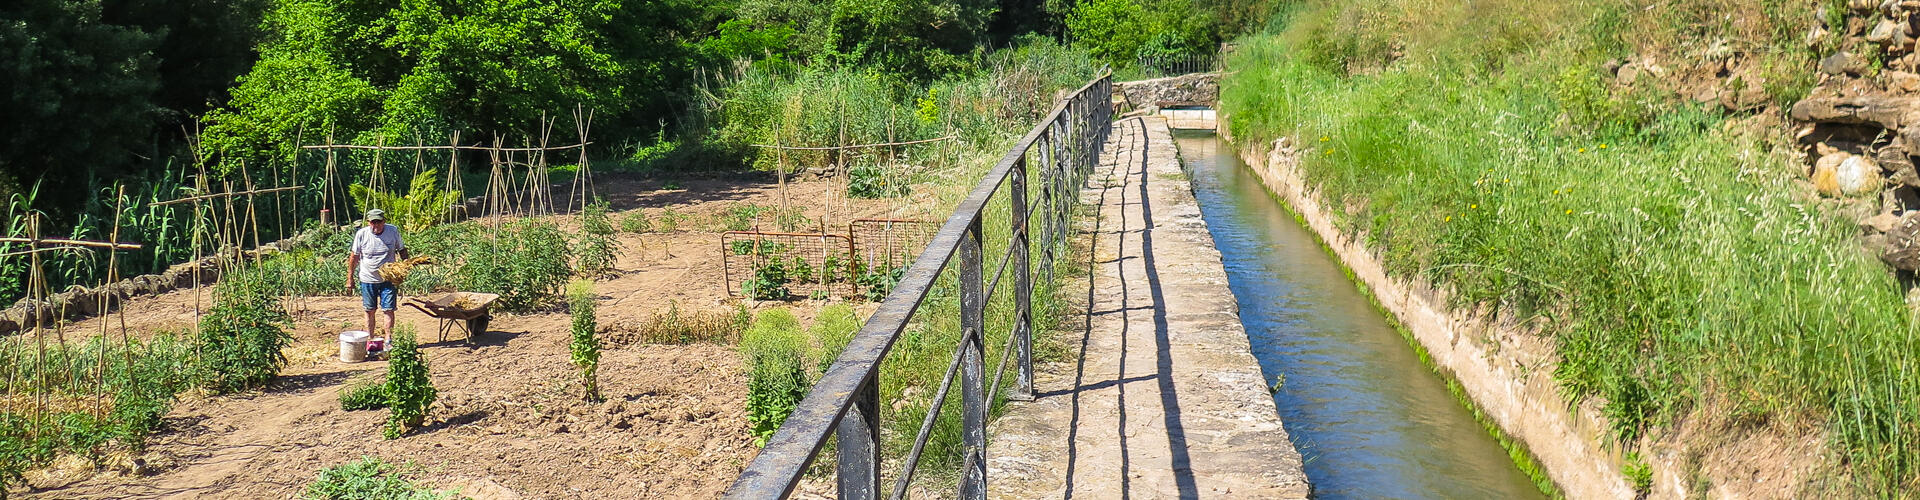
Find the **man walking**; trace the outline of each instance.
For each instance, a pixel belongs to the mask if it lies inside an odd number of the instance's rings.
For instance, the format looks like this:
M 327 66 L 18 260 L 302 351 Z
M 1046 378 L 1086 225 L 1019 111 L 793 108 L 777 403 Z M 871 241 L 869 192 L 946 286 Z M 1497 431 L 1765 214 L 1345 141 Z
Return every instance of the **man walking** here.
M 367 321 L 367 331 L 377 336 L 375 307 L 385 313 L 389 332 L 395 327 L 395 312 L 398 292 L 396 285 L 380 277 L 379 268 L 384 264 L 407 258 L 408 252 L 403 243 L 398 228 L 387 225 L 383 210 L 376 209 L 366 212 L 367 226 L 356 231 L 352 239 L 348 263 L 351 275 L 350 279 L 356 286 L 362 298 Z

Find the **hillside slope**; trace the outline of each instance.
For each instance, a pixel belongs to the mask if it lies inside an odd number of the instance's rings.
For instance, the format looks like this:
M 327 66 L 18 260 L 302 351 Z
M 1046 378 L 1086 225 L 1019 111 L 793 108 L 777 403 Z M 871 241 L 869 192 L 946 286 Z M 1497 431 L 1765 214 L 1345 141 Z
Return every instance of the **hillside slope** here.
M 1919 90 L 1909 6 L 1899 1 L 1700 0 L 1554 3 L 1384 0 L 1341 2 L 1310 0 L 1280 14 L 1266 33 L 1245 39 L 1230 61 L 1221 104 L 1242 141 L 1268 141 L 1286 135 L 1306 148 L 1299 166 L 1349 232 L 1363 235 L 1396 277 L 1427 280 L 1447 291 L 1457 309 L 1486 311 L 1550 338 L 1559 358 L 1550 373 L 1570 402 L 1604 415 L 1623 454 L 1624 473 L 1644 491 L 1651 488 L 1650 461 L 1695 493 L 1805 496 L 1826 493 L 1898 496 L 1920 485 L 1920 377 L 1911 377 L 1920 355 L 1912 313 L 1903 300 L 1911 277 L 1876 258 L 1911 245 L 1901 197 L 1913 167 L 1904 152 L 1881 154 L 1893 138 L 1862 129 L 1857 106 L 1834 102 L 1820 127 L 1806 127 L 1793 105 L 1811 96 L 1875 96 Z M 1785 436 L 1816 436 L 1825 450 L 1753 450 L 1754 444 Z M 1770 465 L 1750 462 L 1756 451 L 1769 451 Z M 1787 480 L 1757 487 L 1760 477 Z

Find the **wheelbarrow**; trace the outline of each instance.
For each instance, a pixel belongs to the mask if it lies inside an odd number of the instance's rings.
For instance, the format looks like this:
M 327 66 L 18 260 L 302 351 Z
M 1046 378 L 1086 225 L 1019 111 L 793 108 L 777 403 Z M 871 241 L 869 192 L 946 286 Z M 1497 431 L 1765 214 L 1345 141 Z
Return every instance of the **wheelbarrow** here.
M 469 292 L 451 292 L 428 298 L 411 298 L 405 303 L 440 321 L 438 341 L 444 342 L 448 334 L 456 329 L 466 332 L 465 342 L 471 344 L 475 336 L 486 331 L 488 324 L 492 318 L 489 311 L 490 304 L 499 298 L 498 294 Z

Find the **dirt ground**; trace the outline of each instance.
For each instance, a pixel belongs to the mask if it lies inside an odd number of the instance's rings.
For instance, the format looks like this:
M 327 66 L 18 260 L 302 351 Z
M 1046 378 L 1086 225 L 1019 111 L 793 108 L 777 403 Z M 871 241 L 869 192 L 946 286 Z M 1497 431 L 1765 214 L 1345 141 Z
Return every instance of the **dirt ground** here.
M 104 467 L 70 459 L 29 474 L 30 489 L 13 490 L 30 498 L 284 498 L 297 495 L 323 469 L 367 455 L 414 464 L 416 477 L 433 488 L 457 488 L 473 498 L 641 498 L 718 496 L 755 453 L 744 409 L 747 380 L 730 345 L 634 345 L 604 351 L 599 370 L 606 403 L 584 403 L 568 358 L 569 319 L 564 310 L 514 316 L 497 314 L 489 330 L 471 345 L 454 338 L 439 342 L 437 321 L 403 305 L 398 318 L 419 330 L 439 395 L 424 430 L 395 441 L 380 438 L 384 411 L 341 411 L 336 394 L 347 381 L 384 374 L 385 362 L 341 363 L 337 358 L 337 332 L 364 325 L 357 296 L 293 298 L 286 304 L 297 320 L 291 365 L 265 390 L 219 397 L 185 396 L 142 457 L 112 457 Z M 699 222 L 738 203 L 779 204 L 773 182 L 689 179 L 672 182 L 603 175 L 597 189 L 613 203 L 615 222 L 629 210 L 671 208 L 691 216 L 678 233 L 623 234 L 617 276 L 597 281 L 599 324 L 642 320 L 673 303 L 686 312 L 729 308 L 717 229 Z M 831 228 L 855 217 L 925 217 L 925 208 L 896 208 L 912 200 L 841 200 L 829 181 L 790 183 L 788 200 Z M 129 302 L 125 321 L 132 335 L 188 331 L 196 319 L 194 290 L 185 290 Z M 826 300 L 747 305 L 754 308 L 786 306 L 807 322 Z M 99 332 L 101 318 L 68 326 L 69 339 Z M 117 336 L 120 318 L 106 317 Z M 197 301 L 205 305 L 212 293 L 203 291 Z

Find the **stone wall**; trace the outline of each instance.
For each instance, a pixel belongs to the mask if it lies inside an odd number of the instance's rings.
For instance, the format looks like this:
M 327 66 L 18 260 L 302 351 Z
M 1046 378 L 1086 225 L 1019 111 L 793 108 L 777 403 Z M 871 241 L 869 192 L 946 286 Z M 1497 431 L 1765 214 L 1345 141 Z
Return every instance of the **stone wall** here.
M 1202 73 L 1181 76 L 1115 83 L 1115 100 L 1125 103 L 1127 107 L 1137 110 L 1183 106 L 1195 106 L 1214 107 L 1219 99 L 1219 73 Z

